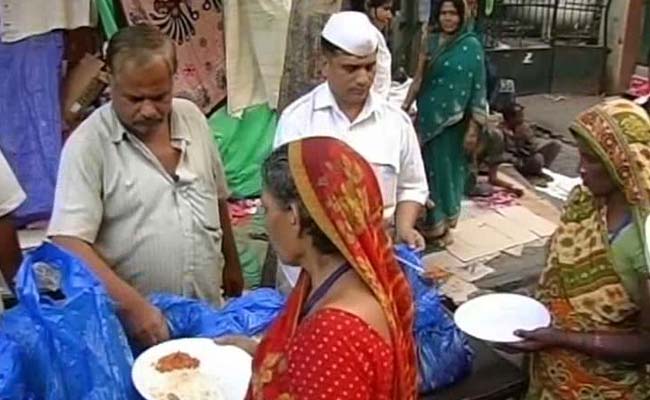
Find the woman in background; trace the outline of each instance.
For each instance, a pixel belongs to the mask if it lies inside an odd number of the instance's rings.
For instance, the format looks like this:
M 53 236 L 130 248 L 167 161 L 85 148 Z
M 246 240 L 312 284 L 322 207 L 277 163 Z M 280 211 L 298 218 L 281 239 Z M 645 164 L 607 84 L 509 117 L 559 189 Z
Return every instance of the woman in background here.
M 470 163 L 474 163 L 480 130 L 487 122 L 486 77 L 483 47 L 473 32 L 465 26 L 465 4 L 463 0 L 442 0 L 435 6 L 433 20 L 439 24 L 439 32 L 428 35 L 425 27 L 414 80 L 403 106 L 404 111 L 410 109 L 412 102 L 417 99 L 418 115 L 417 126 L 426 170 L 428 175 L 431 201 L 436 206 L 429 208 L 423 226 L 423 235 L 439 247 L 444 247 L 452 242 L 450 231 L 456 225 L 459 215 Z

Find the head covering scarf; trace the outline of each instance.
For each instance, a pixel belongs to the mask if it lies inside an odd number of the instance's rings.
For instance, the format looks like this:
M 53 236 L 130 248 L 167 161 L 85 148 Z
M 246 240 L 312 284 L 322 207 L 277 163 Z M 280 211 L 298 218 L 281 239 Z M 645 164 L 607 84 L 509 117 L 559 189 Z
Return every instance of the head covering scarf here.
M 634 206 L 640 213 L 639 217 L 645 217 L 650 208 L 650 119 L 644 109 L 630 101 L 619 99 L 602 103 L 581 114 L 572 125 L 571 129 L 578 137 L 583 139 L 599 157 L 619 186 L 623 190 L 630 205 Z
M 333 138 L 313 137 L 289 143 L 288 154 L 291 173 L 300 197 L 313 220 L 331 241 L 372 291 L 383 309 L 388 323 L 394 355 L 394 393 L 392 398 L 396 400 L 416 399 L 416 363 L 415 348 L 412 330 L 414 312 L 410 288 L 394 257 L 389 239 L 383 228 L 383 208 L 381 192 L 371 167 L 361 156 L 344 143 Z M 286 308 L 259 345 L 253 364 L 253 376 L 248 398 L 270 400 L 291 398 L 282 386 L 282 375 L 287 363 L 283 353 L 299 324 L 299 315 L 310 289 L 310 281 L 304 270 L 287 303 Z
M 608 239 L 605 205 L 583 186 L 578 186 L 570 195 L 557 230 L 552 239 L 546 267 L 540 280 L 537 296 L 550 310 L 555 328 L 580 332 L 622 332 L 635 330 L 639 308 L 626 290 L 615 268 Z M 650 120 L 643 109 L 626 100 L 615 100 L 600 104 L 580 114 L 571 127 L 572 132 L 590 147 L 607 168 L 611 176 L 625 195 L 633 213 L 633 220 L 645 248 L 644 223 L 649 211 L 650 187 Z M 598 360 L 583 354 L 563 349 L 553 349 L 535 354 L 532 360 L 529 399 L 572 400 L 596 398 L 606 392 L 610 398 L 625 400 L 646 398 L 650 390 L 650 375 L 644 366 Z

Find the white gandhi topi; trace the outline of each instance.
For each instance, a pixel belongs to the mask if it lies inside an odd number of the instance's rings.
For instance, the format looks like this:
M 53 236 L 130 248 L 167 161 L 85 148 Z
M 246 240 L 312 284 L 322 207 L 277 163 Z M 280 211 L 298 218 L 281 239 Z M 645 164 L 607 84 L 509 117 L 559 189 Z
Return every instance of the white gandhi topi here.
M 322 37 L 332 44 L 350 54 L 360 57 L 365 57 L 377 52 L 379 41 L 376 29 L 364 13 L 349 11 L 332 14 L 324 27 L 321 34 Z

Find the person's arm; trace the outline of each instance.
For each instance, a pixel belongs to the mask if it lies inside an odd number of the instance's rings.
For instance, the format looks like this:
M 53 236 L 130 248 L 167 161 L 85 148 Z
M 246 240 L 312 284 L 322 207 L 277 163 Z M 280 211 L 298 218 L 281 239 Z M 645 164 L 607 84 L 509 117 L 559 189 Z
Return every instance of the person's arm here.
M 237 297 L 241 295 L 244 287 L 244 282 L 239 258 L 226 200 L 219 199 L 218 202 L 220 221 L 223 234 L 222 239 L 222 251 L 224 258 L 223 282 L 225 295 L 228 297 Z
M 419 93 L 426 70 L 426 67 L 428 55 L 427 47 L 428 35 L 427 25 L 425 23 L 422 27 L 421 38 L 419 48 L 416 68 L 412 83 L 408 90 L 407 95 L 401 108 L 406 112 L 408 112 Z
M 20 206 L 25 201 L 26 196 L 4 155 L 0 151 L 0 271 L 7 285 L 12 288 L 15 275 L 22 261 L 22 255 L 15 227 L 13 223 L 12 215 Z
M 424 239 L 415 228 L 417 222 L 427 201 L 429 192 L 424 164 L 415 131 L 410 121 L 404 114 L 404 130 L 401 144 L 400 159 L 400 170 L 397 180 L 396 199 L 397 203 L 395 219 L 396 229 L 396 241 L 407 244 L 413 248 L 420 250 L 424 249 L 425 245 Z
M 0 250 L 0 270 L 5 281 L 10 288 L 13 288 L 13 281 L 17 271 L 22 261 L 22 252 L 19 243 L 16 230 L 10 215 L 0 217 Z
M 641 311 L 639 317 L 637 329 L 633 332 L 625 333 L 598 332 L 590 333 L 584 333 L 565 331 L 554 328 L 545 328 L 532 331 L 521 331 L 515 333 L 526 340 L 521 343 L 510 345 L 515 349 L 525 351 L 537 351 L 551 347 L 564 348 L 583 353 L 596 358 L 614 361 L 624 361 L 642 364 L 650 363 L 650 280 L 645 279 L 639 283 Z
M 141 295 L 137 291 L 116 275 L 100 254 L 93 246 L 101 225 L 103 216 L 102 188 L 103 158 L 97 138 L 89 131 L 80 131 L 72 134 L 66 143 L 61 155 L 52 214 L 47 234 L 54 242 L 80 257 L 104 284 L 109 295 L 117 305 L 120 317 L 126 326 L 128 333 L 144 346 L 151 346 L 169 338 L 167 324 L 160 311 L 154 307 Z
M 166 321 L 160 310 L 150 304 L 142 295 L 120 278 L 116 274 L 91 245 L 78 238 L 62 236 L 53 236 L 52 241 L 76 255 L 90 267 L 104 285 L 109 295 L 116 303 L 119 315 L 126 324 L 128 332 L 142 345 L 148 347 L 160 343 L 169 339 L 169 333 Z
M 259 341 L 245 336 L 222 336 L 213 340 L 219 345 L 226 346 L 234 346 L 240 348 L 251 356 L 254 357 L 257 350 L 259 346 Z

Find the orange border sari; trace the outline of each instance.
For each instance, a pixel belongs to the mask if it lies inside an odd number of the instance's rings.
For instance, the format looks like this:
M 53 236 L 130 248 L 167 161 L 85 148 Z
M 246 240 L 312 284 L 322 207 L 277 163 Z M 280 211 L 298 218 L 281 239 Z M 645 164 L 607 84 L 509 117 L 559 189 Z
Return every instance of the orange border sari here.
M 311 216 L 372 291 L 382 306 L 388 322 L 394 354 L 393 400 L 410 400 L 416 398 L 417 389 L 415 345 L 412 332 L 413 318 L 413 303 L 410 288 L 394 257 L 390 240 L 384 231 L 382 218 L 383 208 L 381 193 L 373 171 L 367 162 L 343 142 L 331 138 L 315 137 L 290 143 L 288 150 L 290 169 L 300 196 Z M 285 310 L 271 328 L 259 346 L 253 362 L 253 375 L 247 399 L 258 400 L 289 400 L 294 398 L 286 380 L 287 362 L 285 352 L 287 345 L 300 324 L 299 315 L 310 289 L 309 277 L 303 272 L 297 284 L 289 298 Z

